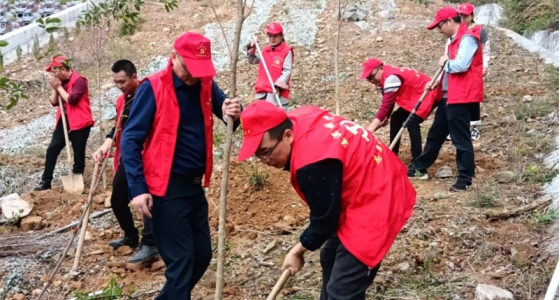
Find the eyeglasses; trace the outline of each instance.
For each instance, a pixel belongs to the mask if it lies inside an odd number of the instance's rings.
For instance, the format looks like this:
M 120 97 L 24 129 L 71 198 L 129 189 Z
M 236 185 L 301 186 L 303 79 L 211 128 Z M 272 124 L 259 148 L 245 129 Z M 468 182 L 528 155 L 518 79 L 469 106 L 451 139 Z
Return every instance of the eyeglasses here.
M 437 25 L 438 29 L 440 29 L 441 31 L 442 26 L 449 21 L 449 19 L 441 22 Z
M 268 150 L 264 151 L 264 152 L 261 150 L 260 149 L 255 152 L 255 156 L 260 159 L 262 159 L 266 157 L 269 157 L 282 140 L 284 135 L 284 133 L 283 132 L 281 136 L 277 138 L 277 141 L 273 147 Z
M 369 82 L 374 83 L 378 81 L 375 78 L 376 74 L 378 73 L 380 68 L 378 67 L 375 72 L 376 73 L 371 74 L 366 78 Z

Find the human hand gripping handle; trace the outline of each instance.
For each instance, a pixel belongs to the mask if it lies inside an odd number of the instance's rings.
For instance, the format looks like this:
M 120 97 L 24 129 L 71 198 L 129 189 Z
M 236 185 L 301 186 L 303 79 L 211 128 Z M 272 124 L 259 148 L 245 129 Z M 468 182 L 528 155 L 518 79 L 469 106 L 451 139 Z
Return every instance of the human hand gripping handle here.
M 227 118 L 230 117 L 234 120 L 236 120 L 239 118 L 240 114 L 241 107 L 240 106 L 239 100 L 235 98 L 233 99 L 226 98 L 223 103 L 222 108 L 223 119 L 227 122 Z
M 153 199 L 151 195 L 152 194 L 146 193 L 137 196 L 133 198 L 132 203 L 132 204 L 134 208 L 137 212 L 150 218 L 152 218 L 151 211 L 153 204 Z

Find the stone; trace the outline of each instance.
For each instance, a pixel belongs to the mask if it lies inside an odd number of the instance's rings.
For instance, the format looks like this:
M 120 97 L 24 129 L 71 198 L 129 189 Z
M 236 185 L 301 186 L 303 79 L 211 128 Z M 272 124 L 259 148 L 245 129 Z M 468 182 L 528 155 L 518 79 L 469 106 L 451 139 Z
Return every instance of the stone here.
M 384 41 L 383 40 L 383 38 L 379 36 L 376 38 L 377 43 L 378 42 Z
M 55 212 L 47 212 L 43 214 L 43 218 L 48 221 L 53 219 L 56 215 Z
M 26 300 L 25 295 L 23 294 L 14 294 L 7 298 L 7 300 Z
M 495 286 L 489 285 L 480 284 L 476 287 L 475 296 L 475 300 L 514 300 L 513 294 L 508 291 Z
M 152 271 L 156 271 L 161 269 L 165 267 L 165 263 L 161 260 L 159 260 L 155 262 L 151 265 L 150 270 Z
M 483 167 L 477 166 L 476 167 L 476 171 L 477 173 L 481 173 L 485 172 L 485 169 L 481 168 Z
M 515 115 L 510 115 L 505 117 L 504 116 L 503 121 L 510 124 L 515 123 L 517 119 L 516 119 Z
M 405 271 L 409 270 L 410 268 L 410 264 L 408 262 L 404 262 L 398 265 L 398 266 L 400 270 L 404 272 Z
M 533 100 L 531 95 L 525 95 L 522 100 L 522 102 L 532 102 Z
M 508 183 L 514 180 L 515 174 L 511 171 L 503 171 L 498 173 L 494 176 L 498 182 L 503 183 Z
M 27 216 L 22 220 L 20 225 L 23 231 L 25 231 L 41 229 L 43 224 L 42 219 L 41 217 L 37 216 Z
M 88 231 L 86 231 L 84 238 L 85 241 L 89 241 L 93 240 L 93 238 L 92 234 Z
M 105 202 L 105 198 L 104 195 L 98 195 L 94 196 L 94 199 L 93 199 L 95 203 L 99 204 L 103 204 Z
M 268 244 L 263 250 L 263 253 L 266 254 L 271 251 L 271 250 L 275 248 L 276 244 L 276 240 L 274 240 Z
M 109 196 L 105 198 L 104 204 L 105 208 L 110 208 L 111 206 L 111 196 Z
M 125 246 L 126 247 L 119 247 L 117 251 L 121 254 L 119 255 L 126 256 L 132 254 L 133 250 L 129 247 Z
M 163 27 L 163 32 L 169 32 L 170 30 L 170 28 L 165 27 L 164 29 Z
M 59 287 L 61 286 L 63 282 L 60 280 L 56 280 L 58 281 L 54 281 L 53 284 L 54 287 Z
M 71 285 L 72 290 L 78 290 L 82 288 L 82 282 L 80 281 L 73 281 L 72 280 Z
M 344 21 L 350 21 L 354 22 L 361 21 L 365 20 L 369 12 L 366 10 L 358 7 L 354 4 L 352 4 L 346 9 L 342 17 Z
M 41 289 L 36 289 L 32 291 L 32 298 L 38 298 L 38 297 L 42 291 Z
M 451 168 L 452 167 L 447 166 L 443 166 L 436 172 L 435 177 L 440 178 L 448 178 L 453 176 L 453 172 Z

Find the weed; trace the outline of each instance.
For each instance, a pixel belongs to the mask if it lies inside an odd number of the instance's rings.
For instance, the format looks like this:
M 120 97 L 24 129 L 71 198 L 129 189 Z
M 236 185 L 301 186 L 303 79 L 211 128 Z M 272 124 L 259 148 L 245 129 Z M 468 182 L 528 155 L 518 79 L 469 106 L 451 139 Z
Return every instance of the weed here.
M 551 29 L 558 26 L 559 10 L 559 3 L 555 0 L 501 0 L 499 4 L 503 5 L 505 17 L 503 26 L 509 28 L 518 33 L 522 34 L 526 32 L 534 32 L 540 30 Z
M 124 284 L 119 284 L 115 278 L 116 277 L 111 277 L 110 281 L 106 287 L 102 290 L 101 294 L 93 294 L 77 290 L 73 291 L 74 297 L 78 300 L 85 300 L 98 299 L 109 300 L 126 298 L 132 295 L 135 289 L 134 286 L 124 286 Z M 117 275 L 118 280 L 123 280 L 123 276 Z
M 22 49 L 20 45 L 18 45 L 16 49 L 16 58 L 18 62 L 22 60 L 23 53 Z
M 558 211 L 553 209 L 543 214 L 533 214 L 532 216 L 538 226 L 547 226 L 551 224 L 556 221 L 558 215 Z
M 256 190 L 263 188 L 268 178 L 269 174 L 263 171 L 259 170 L 259 168 L 256 162 L 248 162 L 249 165 L 251 169 L 251 171 L 249 174 L 242 163 L 241 167 L 243 171 L 248 177 L 248 181 L 250 185 L 254 186 Z

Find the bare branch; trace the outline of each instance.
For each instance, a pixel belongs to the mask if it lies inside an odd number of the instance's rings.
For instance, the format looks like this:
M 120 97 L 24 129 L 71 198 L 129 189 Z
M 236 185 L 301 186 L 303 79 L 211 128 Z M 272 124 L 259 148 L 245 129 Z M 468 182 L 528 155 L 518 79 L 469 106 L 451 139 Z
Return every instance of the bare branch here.
M 217 23 L 218 23 L 221 30 L 227 47 L 231 57 L 233 54 L 232 50 L 229 45 L 227 36 L 223 28 L 222 24 L 218 18 L 218 14 L 217 13 L 214 5 L 212 1 L 213 0 L 208 0 L 214 13 Z
M 250 6 L 249 10 L 246 15 L 243 16 L 243 20 L 245 20 L 251 13 L 253 9 L 255 0 L 252 0 L 251 6 Z M 245 2 L 246 4 L 246 1 Z

